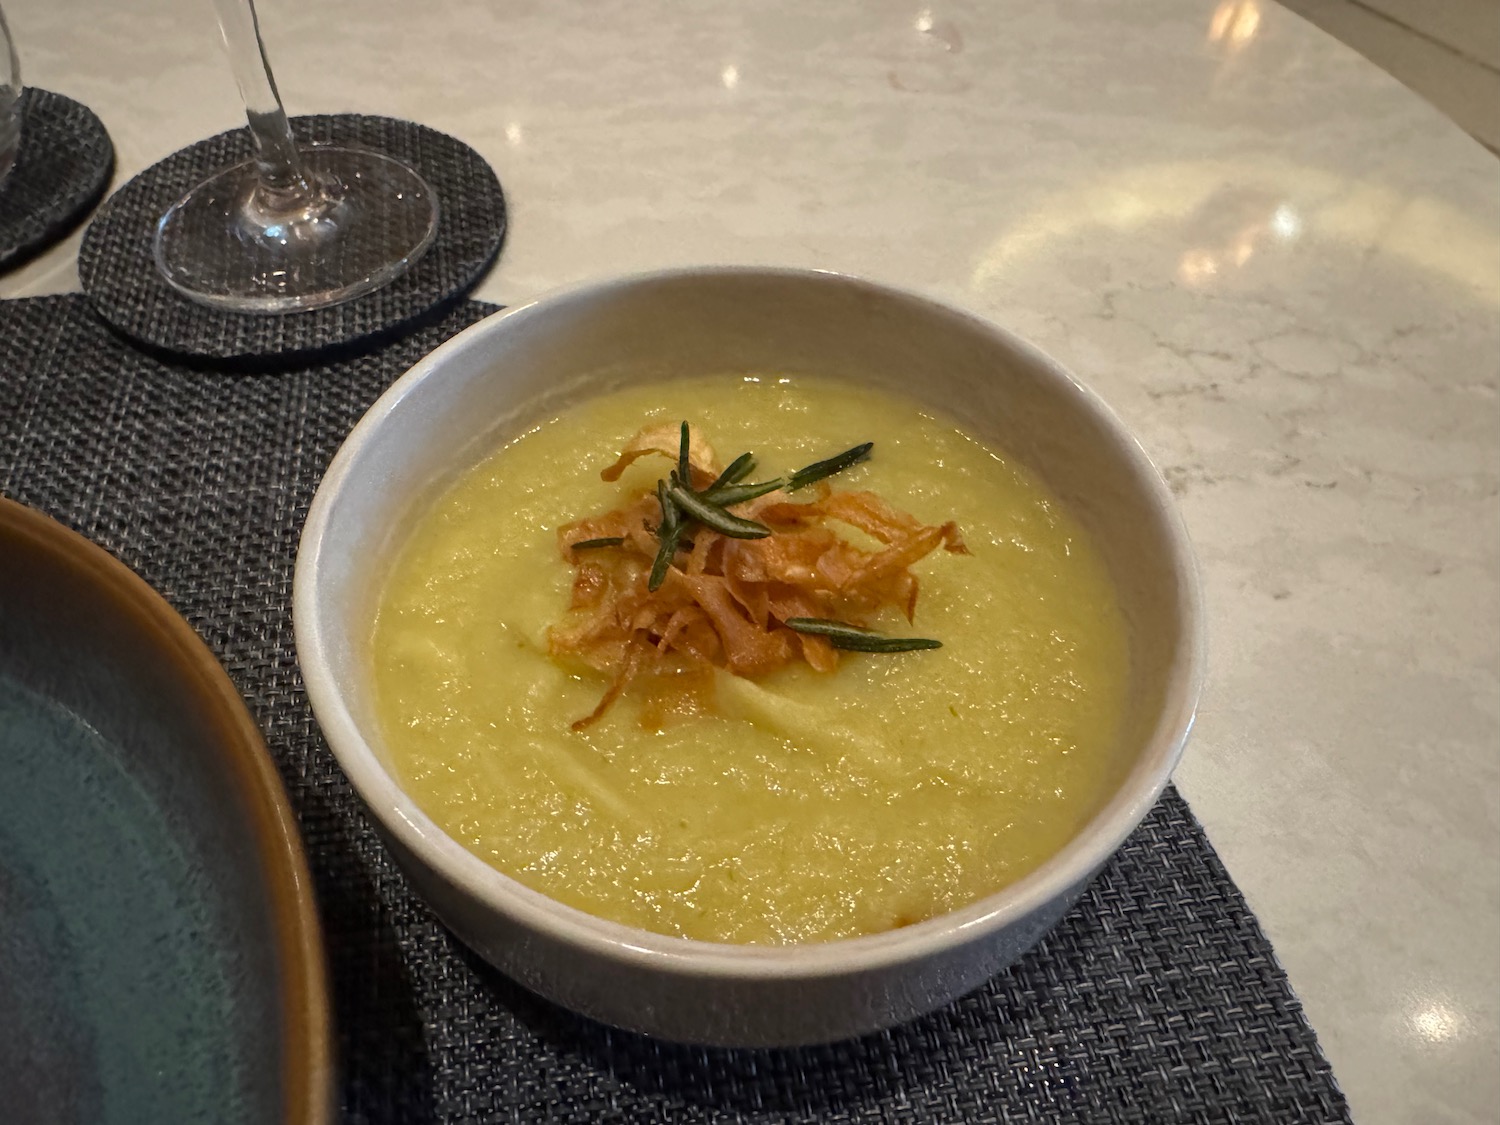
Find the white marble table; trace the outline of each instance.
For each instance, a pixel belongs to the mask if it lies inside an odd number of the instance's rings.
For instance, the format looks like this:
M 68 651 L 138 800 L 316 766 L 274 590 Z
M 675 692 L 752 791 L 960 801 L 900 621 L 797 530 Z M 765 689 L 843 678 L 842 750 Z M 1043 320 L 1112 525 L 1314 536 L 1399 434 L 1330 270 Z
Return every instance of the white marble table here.
M 1125 0 L 1057 3 L 594 0 L 262 1 L 262 26 L 291 112 L 357 110 L 411 117 L 466 139 L 494 163 L 511 197 L 513 228 L 502 259 L 476 295 L 509 303 L 582 278 L 674 264 L 726 261 L 804 265 L 854 272 L 936 294 L 1016 328 L 1073 367 L 1122 412 L 1176 489 L 1201 555 L 1211 620 L 1212 678 L 1179 783 L 1270 934 L 1361 1123 L 1492 1122 L 1500 1099 L 1500 229 L 1500 162 L 1384 73 L 1268 0 Z M 119 182 L 176 148 L 241 121 L 207 0 L 4 0 L 28 81 L 77 97 L 99 112 L 119 148 Z M 77 236 L 0 282 L 5 297 L 75 290 Z

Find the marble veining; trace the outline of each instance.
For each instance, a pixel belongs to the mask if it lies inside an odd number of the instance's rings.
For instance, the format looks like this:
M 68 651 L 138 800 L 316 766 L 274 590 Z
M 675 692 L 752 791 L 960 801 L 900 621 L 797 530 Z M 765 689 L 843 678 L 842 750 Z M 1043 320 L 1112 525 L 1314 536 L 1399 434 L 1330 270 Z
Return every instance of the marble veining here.
M 474 144 L 498 169 L 513 208 L 509 245 L 478 296 L 510 303 L 585 278 L 667 265 L 727 261 L 836 268 L 928 292 L 1005 323 L 1066 362 L 1120 411 L 1176 490 L 1202 559 L 1211 625 L 1211 683 L 1179 782 L 1268 930 L 1361 1122 L 1483 1122 L 1500 1102 L 1500 302 L 1500 163 L 1376 67 L 1268 0 L 1158 0 L 991 5 L 974 0 L 677 5 L 660 0 L 454 0 L 426 8 L 394 0 L 262 0 L 260 16 L 292 112 L 359 110 L 413 117 Z M 122 176 L 237 120 L 236 93 L 218 54 L 210 4 L 193 0 L 135 0 L 103 10 L 82 0 L 6 0 L 28 80 L 87 102 L 113 133 Z M 0 282 L 2 296 L 75 290 L 76 237 Z

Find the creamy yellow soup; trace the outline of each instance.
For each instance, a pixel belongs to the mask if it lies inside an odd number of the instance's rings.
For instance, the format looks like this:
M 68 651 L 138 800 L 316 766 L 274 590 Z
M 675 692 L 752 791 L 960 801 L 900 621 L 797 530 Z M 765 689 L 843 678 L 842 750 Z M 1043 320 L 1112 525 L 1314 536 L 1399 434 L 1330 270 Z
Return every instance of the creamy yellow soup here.
M 908 401 L 830 381 L 738 376 L 627 389 L 578 406 L 506 445 L 466 474 L 417 521 L 381 593 L 372 639 L 379 718 L 389 757 L 406 791 L 452 838 L 526 885 L 591 914 L 666 934 L 731 943 L 809 943 L 882 931 L 957 909 L 1018 879 L 1058 851 L 1107 796 L 1128 681 L 1126 628 L 1103 561 L 1079 524 L 1027 470 Z M 629 691 L 600 721 L 578 732 L 569 723 L 595 708 L 608 677 L 548 656 L 548 630 L 566 618 L 573 570 L 558 548 L 558 527 L 623 504 L 671 468 L 663 457 L 645 457 L 611 485 L 598 476 L 644 423 L 687 419 L 713 443 L 722 464 L 747 449 L 759 457 L 758 479 L 792 470 L 871 439 L 872 459 L 832 479 L 835 487 L 867 489 L 930 524 L 956 519 L 971 554 L 932 553 L 912 568 L 922 584 L 913 625 L 893 610 L 881 631 L 941 639 L 942 649 L 895 654 L 846 653 L 831 674 L 793 665 L 755 682 L 718 670 L 710 710 L 649 728 Z

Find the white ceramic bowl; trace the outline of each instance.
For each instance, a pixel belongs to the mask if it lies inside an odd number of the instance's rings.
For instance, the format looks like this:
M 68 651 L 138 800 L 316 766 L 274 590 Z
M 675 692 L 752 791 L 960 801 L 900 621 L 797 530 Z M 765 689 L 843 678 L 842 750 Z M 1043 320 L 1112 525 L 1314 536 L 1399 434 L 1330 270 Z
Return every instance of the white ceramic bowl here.
M 614 1025 L 676 1040 L 739 1046 L 791 1045 L 838 1039 L 907 1020 L 971 990 L 1024 953 L 1056 922 L 1154 803 L 1183 749 L 1202 677 L 1201 610 L 1191 550 L 1162 480 L 1110 410 L 1050 358 L 991 324 L 913 295 L 833 274 L 749 268 L 706 268 L 657 273 L 588 285 L 485 319 L 436 349 L 389 389 L 356 426 L 329 468 L 311 507 L 297 559 L 294 594 L 296 638 L 307 691 L 330 745 L 416 887 L 461 939 L 518 982 L 564 1006 Z M 1034 468 L 1087 525 L 1107 558 L 1130 626 L 1133 679 L 1119 787 L 1090 823 L 1058 854 L 1024 879 L 964 909 L 884 934 L 792 947 L 730 946 L 662 936 L 592 917 L 520 885 L 450 839 L 401 788 L 390 772 L 372 707 L 371 621 L 376 591 L 414 513 L 457 475 L 504 440 L 578 399 L 622 383 L 734 371 L 835 376 L 893 390 L 932 405 Z

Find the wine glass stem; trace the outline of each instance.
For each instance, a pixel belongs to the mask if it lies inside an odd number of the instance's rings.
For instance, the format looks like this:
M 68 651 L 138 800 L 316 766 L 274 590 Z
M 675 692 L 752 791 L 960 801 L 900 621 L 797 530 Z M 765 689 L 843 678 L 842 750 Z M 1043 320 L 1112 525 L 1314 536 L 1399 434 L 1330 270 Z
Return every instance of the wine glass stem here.
M 221 31 L 234 75 L 246 107 L 248 122 L 257 150 L 256 160 L 262 189 L 276 196 L 287 198 L 307 197 L 313 190 L 305 177 L 301 160 L 265 52 L 253 0 L 214 0 Z

